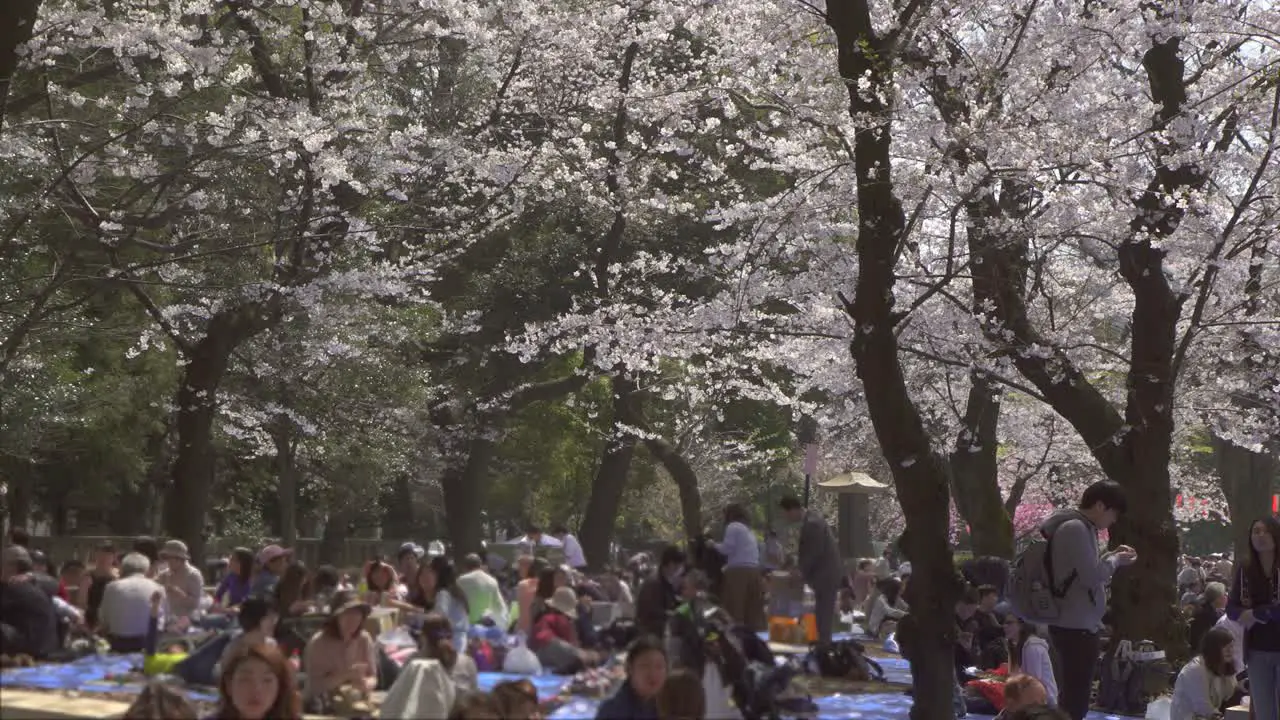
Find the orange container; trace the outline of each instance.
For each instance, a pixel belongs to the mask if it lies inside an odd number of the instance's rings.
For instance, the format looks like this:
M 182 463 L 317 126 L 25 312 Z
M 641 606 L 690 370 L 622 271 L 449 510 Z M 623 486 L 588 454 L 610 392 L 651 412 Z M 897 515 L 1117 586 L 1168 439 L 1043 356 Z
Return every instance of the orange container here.
M 818 637 L 815 614 L 811 613 L 806 613 L 801 619 L 800 623 L 803 628 L 806 643 L 812 643 L 817 641 Z
M 794 618 L 782 616 L 774 616 L 769 618 L 768 626 L 769 630 L 769 642 L 788 644 L 794 644 L 797 636 L 801 634 L 800 628 L 798 626 L 798 621 Z

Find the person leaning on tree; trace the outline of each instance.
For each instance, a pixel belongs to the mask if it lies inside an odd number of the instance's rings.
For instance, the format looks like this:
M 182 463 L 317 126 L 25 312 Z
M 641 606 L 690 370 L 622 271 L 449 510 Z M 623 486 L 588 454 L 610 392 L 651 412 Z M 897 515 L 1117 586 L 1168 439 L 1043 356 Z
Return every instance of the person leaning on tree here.
M 825 519 L 817 511 L 805 508 L 798 499 L 792 496 L 784 496 L 779 505 L 789 522 L 800 525 L 796 564 L 804 581 L 813 591 L 815 600 L 815 618 L 819 643 L 826 644 L 831 641 L 835 617 L 836 601 L 843 573 L 840 555 L 834 534 Z

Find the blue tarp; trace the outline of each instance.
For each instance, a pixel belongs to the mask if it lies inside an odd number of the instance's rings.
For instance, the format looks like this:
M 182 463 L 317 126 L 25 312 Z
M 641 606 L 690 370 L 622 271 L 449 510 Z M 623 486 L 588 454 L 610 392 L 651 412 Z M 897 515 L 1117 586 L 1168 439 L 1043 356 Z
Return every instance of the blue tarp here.
M 491 672 L 481 672 L 478 676 L 478 689 L 485 692 L 491 691 L 500 682 L 526 680 L 531 682 L 537 690 L 540 701 L 545 701 L 559 695 L 561 690 L 569 683 L 570 677 L 548 674 L 532 676 L 509 673 Z
M 816 720 L 907 720 L 912 703 L 912 698 L 901 693 L 886 694 L 837 695 L 813 699 L 819 709 Z M 550 715 L 547 720 L 589 720 L 594 718 L 599 701 L 576 699 Z M 1094 712 L 1087 716 L 1087 720 L 1132 720 L 1118 716 Z M 968 715 L 967 720 L 992 720 L 989 716 Z
M 137 682 L 120 683 L 107 678 L 115 676 L 126 676 L 139 671 L 142 666 L 143 658 L 141 654 L 121 655 L 89 655 L 66 664 L 49 664 L 32 667 L 6 669 L 0 676 L 0 687 L 16 687 L 39 689 L 88 692 L 141 692 L 143 685 Z M 210 702 L 218 700 L 216 695 L 201 689 L 187 688 L 183 691 L 190 699 Z

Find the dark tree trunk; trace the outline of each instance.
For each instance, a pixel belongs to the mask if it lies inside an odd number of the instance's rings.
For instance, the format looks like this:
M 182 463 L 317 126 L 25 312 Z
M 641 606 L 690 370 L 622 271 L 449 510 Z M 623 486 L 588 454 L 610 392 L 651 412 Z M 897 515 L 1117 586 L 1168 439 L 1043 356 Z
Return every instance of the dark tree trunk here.
M 19 49 L 30 40 L 42 1 L 43 0 L 5 0 L 0 6 L 0 130 L 5 124 L 7 102 L 13 77 L 19 63 Z
M 646 449 L 659 461 L 675 483 L 679 493 L 683 527 L 686 538 L 692 539 L 701 535 L 704 531 L 701 513 L 701 499 L 696 472 L 676 446 L 663 438 L 651 437 L 644 441 Z
M 613 397 L 613 412 L 609 437 L 602 451 L 601 459 L 594 478 L 578 536 L 590 568 L 596 571 L 611 560 L 609 549 L 612 543 L 618 514 L 638 440 L 627 426 L 635 427 L 635 384 L 619 374 L 611 378 Z
M 293 423 L 286 417 L 282 416 L 277 418 L 272 430 L 272 437 L 276 452 L 275 465 L 278 482 L 278 509 L 279 513 L 278 526 L 282 544 L 286 547 L 294 547 L 298 536 L 297 523 L 297 506 L 300 472 L 296 459 L 296 441 Z
M 1280 462 L 1270 454 L 1250 450 L 1214 434 L 1212 439 L 1216 463 L 1221 483 L 1228 505 L 1232 526 L 1236 529 L 1235 536 L 1234 557 L 1239 558 L 1247 557 L 1249 552 L 1249 533 L 1244 529 L 1255 520 L 1271 514 L 1273 491 L 1273 486 L 1280 478 Z
M 211 318 L 204 337 L 184 352 L 186 364 L 177 395 L 177 454 L 173 468 L 173 483 L 165 511 L 165 534 L 186 542 L 193 558 L 204 557 L 206 519 L 212 494 L 214 476 L 213 423 L 216 417 L 218 392 L 234 351 L 242 343 L 272 325 L 279 316 L 280 300 L 275 297 L 266 304 L 253 303 L 224 310 Z
M 970 373 L 970 385 L 962 427 L 949 460 L 953 495 L 958 512 L 968 526 L 974 557 L 992 556 L 1012 559 L 1014 552 L 1013 524 L 1000 492 L 997 456 L 1001 389 L 979 370 Z
M 490 428 L 478 428 L 468 443 L 465 459 L 447 468 L 441 479 L 445 512 L 445 523 L 453 554 L 458 560 L 468 554 L 480 551 L 482 542 L 481 513 L 487 490 L 487 473 L 496 448 L 495 442 L 485 434 Z
M 318 564 L 325 564 L 340 565 L 344 558 L 344 549 L 350 535 L 353 516 L 351 510 L 351 506 L 345 504 L 338 508 L 331 508 L 323 527 L 317 552 Z
M 894 306 L 895 263 L 900 244 L 905 241 L 906 217 L 893 186 L 890 119 L 896 37 L 877 34 L 866 2 L 827 2 L 827 21 L 837 37 L 839 71 L 849 91 L 850 111 L 859 126 L 854 141 L 859 230 L 856 244 L 859 266 L 854 302 L 845 301 L 846 310 L 856 324 L 851 348 L 877 439 L 890 469 L 906 522 L 903 550 L 913 562 L 914 573 L 905 598 L 913 610 L 912 666 L 913 688 L 912 720 L 941 720 L 954 718 L 953 691 L 955 682 L 953 652 L 956 635 L 954 608 L 959 593 L 949 540 L 950 509 L 949 474 L 944 460 L 935 452 L 908 390 L 899 357 Z M 900 25 L 911 25 L 911 11 L 904 11 Z
M 393 478 L 391 485 L 384 496 L 384 512 L 382 523 L 384 537 L 402 538 L 425 537 L 421 532 L 430 529 L 415 521 L 413 498 L 409 475 L 401 472 Z

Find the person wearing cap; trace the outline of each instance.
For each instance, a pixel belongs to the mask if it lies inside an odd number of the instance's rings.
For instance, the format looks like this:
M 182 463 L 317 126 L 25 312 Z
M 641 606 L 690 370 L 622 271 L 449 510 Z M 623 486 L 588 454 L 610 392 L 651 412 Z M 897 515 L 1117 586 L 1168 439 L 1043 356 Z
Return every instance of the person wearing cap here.
M 163 627 L 163 617 L 153 617 L 152 600 L 154 596 L 166 597 L 163 586 L 148 577 L 151 562 L 141 553 L 130 553 L 121 560 L 120 578 L 106 586 L 98 617 L 100 633 L 106 636 L 113 652 L 128 653 L 144 651 L 148 643 L 147 639 L 152 621 L 157 623 Z
M 288 563 L 288 559 L 292 555 L 292 551 L 275 544 L 269 544 L 259 552 L 257 559 L 260 567 L 254 578 L 250 594 L 254 595 L 265 596 L 272 594 Z
M 310 707 L 324 704 L 333 692 L 344 686 L 354 686 L 367 695 L 377 687 L 377 659 L 376 646 L 372 636 L 363 628 L 372 608 L 360 600 L 354 592 L 339 592 L 334 597 L 330 614 L 322 629 L 311 638 L 305 649 L 303 657 L 303 669 L 306 675 L 304 702 Z
M 4 549 L 0 557 L 0 654 L 12 656 L 25 653 L 35 659 L 43 659 L 56 650 L 58 645 L 58 621 L 52 597 L 27 579 L 32 570 L 31 554 L 21 546 L 14 545 Z
M 170 612 L 170 618 L 190 617 L 199 609 L 203 593 L 203 574 L 189 562 L 190 558 L 187 546 L 182 541 L 174 539 L 164 543 L 159 553 L 160 559 L 165 563 L 156 576 L 156 580 L 165 590 Z

